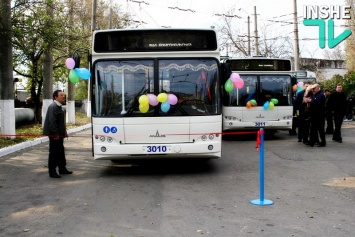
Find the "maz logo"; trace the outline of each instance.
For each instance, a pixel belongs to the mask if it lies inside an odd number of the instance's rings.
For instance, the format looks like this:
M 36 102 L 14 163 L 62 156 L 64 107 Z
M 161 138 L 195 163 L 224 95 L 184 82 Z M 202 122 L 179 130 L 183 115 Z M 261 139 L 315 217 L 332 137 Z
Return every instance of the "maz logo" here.
M 256 116 L 256 118 L 266 118 L 260 114 L 259 116 Z
M 160 135 L 158 130 L 157 130 L 155 135 L 151 135 L 148 137 L 167 137 L 164 135 Z

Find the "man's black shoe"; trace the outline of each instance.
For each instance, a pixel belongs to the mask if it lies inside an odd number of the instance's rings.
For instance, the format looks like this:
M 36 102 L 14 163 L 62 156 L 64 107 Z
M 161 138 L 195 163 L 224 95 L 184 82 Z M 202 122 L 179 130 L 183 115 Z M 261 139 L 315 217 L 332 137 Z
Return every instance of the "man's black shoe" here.
M 60 175 L 65 174 L 70 174 L 74 173 L 71 171 L 65 170 L 63 171 L 59 171 L 59 174 L 62 174 Z
M 61 178 L 61 176 L 56 173 L 52 173 L 54 174 L 49 174 L 50 178 Z
M 302 142 L 302 139 L 298 139 L 298 142 Z
M 316 147 L 325 147 L 326 145 L 321 143 L 322 144 L 320 144 Z

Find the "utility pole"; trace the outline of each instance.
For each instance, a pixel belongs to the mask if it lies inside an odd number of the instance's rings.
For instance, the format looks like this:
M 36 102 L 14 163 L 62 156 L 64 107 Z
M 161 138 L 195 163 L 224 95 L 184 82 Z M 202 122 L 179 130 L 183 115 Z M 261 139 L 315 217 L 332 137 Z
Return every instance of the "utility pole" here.
M 66 123 L 73 124 L 75 124 L 75 97 L 74 93 L 75 89 L 75 85 L 68 80 L 67 83 L 67 90 L 65 94 L 67 95 L 66 102 Z M 70 0 L 69 3 L 69 25 L 71 26 L 73 25 L 74 9 L 74 0 Z M 68 57 L 72 52 L 72 46 L 71 42 L 73 42 L 70 35 L 69 34 L 68 53 Z
M 249 14 L 247 18 L 248 30 L 248 56 L 251 56 L 251 46 L 250 31 L 250 19 Z
M 300 70 L 299 50 L 299 45 L 298 30 L 297 13 L 297 0 L 292 1 L 294 2 L 294 52 L 294 70 Z
M 259 50 L 258 45 L 259 47 L 258 40 L 258 36 L 257 23 L 257 19 L 256 6 L 254 6 L 254 28 L 255 44 L 255 55 L 258 56 L 259 54 Z

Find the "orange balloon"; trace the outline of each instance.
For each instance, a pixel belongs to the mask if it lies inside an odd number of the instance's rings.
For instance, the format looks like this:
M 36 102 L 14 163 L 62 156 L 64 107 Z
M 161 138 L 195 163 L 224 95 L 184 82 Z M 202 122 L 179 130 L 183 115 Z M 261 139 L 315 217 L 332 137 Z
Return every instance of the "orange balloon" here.
M 251 108 L 252 106 L 250 101 L 249 100 L 246 104 L 247 109 L 248 108 Z

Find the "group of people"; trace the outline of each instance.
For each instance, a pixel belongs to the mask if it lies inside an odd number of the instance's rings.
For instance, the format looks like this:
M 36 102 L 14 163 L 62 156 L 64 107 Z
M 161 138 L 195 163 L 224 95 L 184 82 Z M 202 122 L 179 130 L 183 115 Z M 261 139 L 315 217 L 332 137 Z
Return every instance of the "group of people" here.
M 326 147 L 326 138 L 325 134 L 331 134 L 333 135 L 332 139 L 337 142 L 342 143 L 341 128 L 347 109 L 347 100 L 346 96 L 342 91 L 342 84 L 337 84 L 336 91 L 330 94 L 329 90 L 322 91 L 319 84 L 314 84 L 304 83 L 304 90 L 298 92 L 294 99 L 294 110 L 297 117 L 298 131 L 297 133 L 298 137 L 298 142 L 302 142 L 306 145 L 313 147 L 316 145 L 319 147 Z

